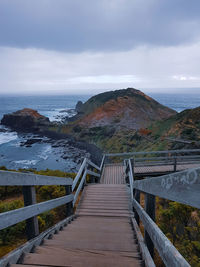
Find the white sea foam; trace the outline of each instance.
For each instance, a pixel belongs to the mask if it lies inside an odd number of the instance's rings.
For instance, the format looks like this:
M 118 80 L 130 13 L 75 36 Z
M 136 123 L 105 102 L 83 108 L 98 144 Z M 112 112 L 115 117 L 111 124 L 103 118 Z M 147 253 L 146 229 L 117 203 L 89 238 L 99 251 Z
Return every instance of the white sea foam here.
M 39 161 L 37 160 L 17 160 L 19 161 L 14 161 L 14 163 L 22 165 L 37 165 L 35 164 Z
M 0 145 L 6 143 L 7 143 L 11 141 L 16 140 L 18 137 L 16 132 L 0 132 Z
M 52 150 L 51 146 L 49 146 L 45 147 L 45 148 L 39 155 L 40 158 L 44 160 L 46 160 L 47 159 L 49 154 L 50 154 Z
M 49 112 L 41 112 L 42 115 L 43 113 L 43 115 L 48 117 L 50 121 L 60 121 L 65 117 L 71 117 L 77 114 L 77 112 L 71 108 L 58 108 L 58 109 L 47 111 Z

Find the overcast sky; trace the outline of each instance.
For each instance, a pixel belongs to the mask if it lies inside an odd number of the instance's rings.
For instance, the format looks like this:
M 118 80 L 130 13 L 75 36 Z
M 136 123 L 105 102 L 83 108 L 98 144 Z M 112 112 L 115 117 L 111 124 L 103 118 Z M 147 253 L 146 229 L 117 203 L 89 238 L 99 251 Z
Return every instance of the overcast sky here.
M 38 93 L 83 93 L 90 94 L 106 90 L 133 87 L 145 91 L 174 92 L 174 88 L 185 88 L 200 87 L 200 0 L 83 0 L 0 0 L 0 93 L 25 93 L 29 94 Z

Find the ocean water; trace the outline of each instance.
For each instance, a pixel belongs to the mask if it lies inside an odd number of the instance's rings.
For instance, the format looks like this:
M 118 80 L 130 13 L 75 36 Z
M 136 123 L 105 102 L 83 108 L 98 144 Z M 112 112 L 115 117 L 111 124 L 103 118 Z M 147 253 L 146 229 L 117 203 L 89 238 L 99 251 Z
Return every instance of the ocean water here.
M 0 124 L 0 166 L 5 166 L 10 169 L 28 168 L 43 169 L 59 169 L 65 171 L 76 171 L 79 166 L 79 157 L 84 157 L 85 151 L 65 145 L 65 147 L 60 146 L 56 146 L 44 138 L 43 138 L 42 142 L 36 143 L 28 147 L 21 144 L 30 139 L 35 139 L 40 137 L 30 134 L 19 134 L 10 130 Z M 90 96 L 86 95 L 42 96 L 4 96 L 0 96 L 0 121 L 4 114 L 10 113 L 25 108 L 29 108 L 37 110 L 41 114 L 48 117 L 52 121 L 57 121 L 61 120 L 63 116 L 71 116 L 76 114 L 73 110 L 78 100 L 85 102 Z
M 177 111 L 178 112 L 180 112 L 186 109 L 190 109 L 192 108 L 199 107 L 200 105 L 200 93 L 198 94 L 188 94 L 190 93 L 184 94 L 186 93 L 180 94 L 176 94 L 158 93 L 149 93 L 148 95 L 150 96 L 160 103 L 168 107 Z
M 52 169 L 59 169 L 65 171 L 73 171 L 77 170 L 78 166 L 77 158 L 83 156 L 84 158 L 85 151 L 78 151 L 72 147 L 66 146 L 65 148 L 54 145 L 43 138 L 42 142 L 36 143 L 29 147 L 20 145 L 31 138 L 38 138 L 40 137 L 29 134 L 19 134 L 8 129 L 0 125 L 0 166 L 4 166 L 15 169 L 21 168 Z M 90 95 L 69 95 L 47 96 L 0 96 L 0 121 L 4 114 L 10 113 L 25 108 L 25 107 L 34 109 L 43 115 L 48 117 L 52 121 L 58 121 L 62 119 L 62 116 L 71 115 L 75 114 L 72 109 L 74 109 L 77 102 L 80 100 L 84 102 L 89 99 Z M 153 93 L 147 94 L 162 104 L 171 108 L 179 112 L 186 109 L 194 108 L 200 106 L 200 94 L 196 95 L 186 94 L 175 94 Z M 66 112 L 59 112 L 64 110 Z

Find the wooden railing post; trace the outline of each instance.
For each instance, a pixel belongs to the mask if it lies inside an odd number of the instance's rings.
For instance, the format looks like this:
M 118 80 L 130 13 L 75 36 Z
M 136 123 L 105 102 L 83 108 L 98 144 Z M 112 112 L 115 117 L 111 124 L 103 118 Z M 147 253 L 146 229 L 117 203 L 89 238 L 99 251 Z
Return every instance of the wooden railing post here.
M 29 240 L 34 238 L 39 235 L 39 229 L 37 216 L 35 216 L 26 220 L 26 231 L 27 239 Z M 24 202 L 24 206 L 28 206 L 31 205 L 36 204 L 36 196 L 35 187 L 33 186 L 23 186 L 23 192 Z
M 132 172 L 134 178 L 134 170 L 135 160 L 136 159 L 132 158 L 131 157 L 130 162 L 131 160 Z
M 72 201 L 66 204 L 66 217 L 71 216 L 73 213 L 73 201 Z M 70 185 L 66 185 L 68 186 L 65 186 L 66 195 L 70 195 L 72 192 L 72 186 Z
M 134 192 L 135 190 L 134 195 L 135 195 L 135 199 L 139 204 L 140 202 L 140 191 L 135 189 Z M 135 215 L 135 219 L 138 225 L 139 225 L 140 221 L 138 213 L 137 214 L 136 210 L 134 210 Z
M 95 176 L 91 176 L 90 181 L 91 183 L 95 183 L 96 181 L 96 177 Z M 91 166 L 91 171 L 95 172 L 95 168 L 92 168 Z
M 175 153 L 174 158 L 174 172 L 178 171 L 177 170 L 177 158 Z
M 145 196 L 145 210 L 146 212 L 154 222 L 155 220 L 155 196 L 146 193 Z M 154 245 L 147 231 L 145 231 L 145 235 L 144 236 L 145 242 L 150 253 L 153 259 L 154 255 Z
M 129 167 L 128 160 L 125 160 L 125 181 L 128 185 L 130 183 L 129 178 Z
M 82 191 L 87 183 L 87 175 L 86 176 L 83 184 Z M 85 167 L 85 171 L 89 170 L 88 169 L 88 162 Z

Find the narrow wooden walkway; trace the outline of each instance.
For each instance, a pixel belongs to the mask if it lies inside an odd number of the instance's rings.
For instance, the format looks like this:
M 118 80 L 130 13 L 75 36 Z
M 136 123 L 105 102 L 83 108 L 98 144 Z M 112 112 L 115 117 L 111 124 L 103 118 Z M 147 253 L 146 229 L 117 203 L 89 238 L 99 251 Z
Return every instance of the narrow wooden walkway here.
M 165 165 L 147 166 L 138 166 L 134 167 L 134 174 L 137 176 L 154 175 L 163 175 L 172 172 L 174 172 L 174 166 L 173 164 L 171 165 Z M 179 171 L 185 170 L 191 168 L 195 168 L 200 167 L 200 164 L 180 164 L 182 165 L 177 165 L 177 166 L 176 170 Z
M 141 266 L 141 261 L 130 220 L 132 213 L 129 207 L 130 203 L 127 187 L 124 183 L 123 166 L 114 166 L 116 167 L 106 166 L 102 175 L 102 180 L 100 184 L 92 184 L 85 187 L 83 194 L 82 199 L 76 212 L 77 218 L 69 225 L 56 235 L 50 240 L 45 240 L 42 246 L 36 248 L 34 253 L 30 253 L 26 254 L 22 264 L 12 265 L 12 267 L 51 266 L 73 266 L 96 267 L 133 267 Z
M 124 167 L 122 164 L 107 164 L 106 166 L 105 164 L 100 182 L 100 183 L 105 184 L 125 184 Z

